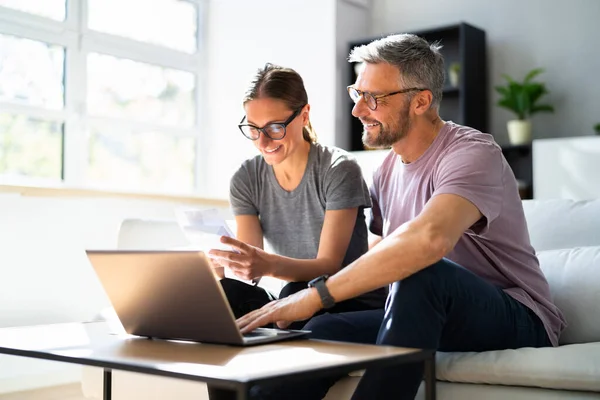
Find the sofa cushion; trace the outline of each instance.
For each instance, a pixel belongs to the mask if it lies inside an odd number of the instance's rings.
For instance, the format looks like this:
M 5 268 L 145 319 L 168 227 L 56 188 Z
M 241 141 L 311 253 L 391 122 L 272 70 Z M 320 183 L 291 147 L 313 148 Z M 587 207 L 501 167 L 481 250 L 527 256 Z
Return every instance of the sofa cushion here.
M 555 303 L 563 313 L 567 321 L 567 327 L 563 332 L 560 338 L 560 344 L 593 342 L 600 341 L 600 246 L 570 248 L 568 249 L 543 251 L 538 253 L 541 267 L 549 283 L 552 295 Z
M 600 246 L 600 203 L 600 199 L 577 201 L 565 199 L 553 199 L 551 200 L 523 200 L 523 206 L 533 247 L 538 251 L 586 246 Z
M 566 345 L 556 348 L 525 348 L 514 350 L 493 351 L 478 353 L 471 352 L 465 353 L 437 353 L 436 374 L 439 380 L 454 382 L 493 384 L 520 386 L 529 386 L 556 389 L 592 391 L 600 392 L 600 343 Z

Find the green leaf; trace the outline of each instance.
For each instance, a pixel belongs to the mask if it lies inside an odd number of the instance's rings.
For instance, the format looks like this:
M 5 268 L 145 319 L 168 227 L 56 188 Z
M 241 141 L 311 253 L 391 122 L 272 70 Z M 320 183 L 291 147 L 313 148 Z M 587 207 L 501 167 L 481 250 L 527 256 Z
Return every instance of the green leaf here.
M 505 96 L 508 96 L 509 94 L 508 89 L 504 87 L 500 86 L 496 86 L 495 89 L 496 91 Z
M 531 112 L 531 114 L 533 114 L 539 112 L 547 112 L 552 113 L 554 112 L 554 108 L 552 106 L 548 105 L 539 105 L 532 107 Z
M 514 81 L 511 77 L 505 74 L 503 74 L 502 77 L 504 77 L 509 83 L 513 83 Z
M 544 95 L 548 93 L 545 84 L 537 82 L 532 82 L 533 78 L 543 72 L 543 68 L 537 68 L 526 74 L 523 82 L 516 81 L 509 76 L 503 73 L 502 77 L 507 81 L 506 85 L 495 86 L 496 91 L 500 96 L 497 105 L 507 109 L 515 113 L 519 119 L 525 119 L 538 112 L 553 112 L 553 108 L 549 105 L 537 105 L 537 103 Z
M 538 69 L 534 69 L 527 74 L 524 79 L 524 83 L 530 82 L 534 77 L 540 74 L 544 71 L 543 68 L 536 68 Z

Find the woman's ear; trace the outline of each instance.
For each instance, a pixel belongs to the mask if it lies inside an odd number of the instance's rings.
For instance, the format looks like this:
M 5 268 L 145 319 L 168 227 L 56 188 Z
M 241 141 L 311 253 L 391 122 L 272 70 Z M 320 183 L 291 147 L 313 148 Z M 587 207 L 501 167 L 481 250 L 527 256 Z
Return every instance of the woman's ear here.
M 310 112 L 310 105 L 308 104 L 306 104 L 301 112 L 302 116 L 302 120 L 303 126 L 307 126 L 308 125 L 310 120 L 309 116 Z

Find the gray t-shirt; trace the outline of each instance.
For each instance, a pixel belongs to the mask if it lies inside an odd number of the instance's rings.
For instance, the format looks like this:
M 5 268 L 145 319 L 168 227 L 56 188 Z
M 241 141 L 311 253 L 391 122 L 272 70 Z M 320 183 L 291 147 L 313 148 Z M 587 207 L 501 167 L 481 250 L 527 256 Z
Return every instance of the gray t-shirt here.
M 484 217 L 464 233 L 447 258 L 461 265 L 492 284 L 501 288 L 508 294 L 532 310 L 542 321 L 553 345 L 558 345 L 558 337 L 565 324 L 563 315 L 553 302 L 548 284 L 541 270 L 534 250 L 531 246 L 524 213 L 515 178 L 500 149 L 491 136 L 471 128 L 447 122 L 426 152 L 411 164 L 404 164 L 392 150 L 375 173 L 371 190 L 373 205 L 370 229 L 374 233 L 386 237 L 403 224 L 418 216 L 431 198 L 443 193 L 461 196 L 475 205 Z
M 305 173 L 299 185 L 292 191 L 285 190 L 278 183 L 272 167 L 265 162 L 262 156 L 255 157 L 244 162 L 231 179 L 230 188 L 230 201 L 234 215 L 255 215 L 259 217 L 265 240 L 277 254 L 298 259 L 314 259 L 317 255 L 326 210 L 336 210 L 359 207 L 359 211 L 349 246 L 343 261 L 342 268 L 354 261 L 368 250 L 367 231 L 363 209 L 371 206 L 371 199 L 359 165 L 351 155 L 343 150 L 318 144 L 311 144 Z M 378 292 L 376 302 L 382 305 L 386 295 Z

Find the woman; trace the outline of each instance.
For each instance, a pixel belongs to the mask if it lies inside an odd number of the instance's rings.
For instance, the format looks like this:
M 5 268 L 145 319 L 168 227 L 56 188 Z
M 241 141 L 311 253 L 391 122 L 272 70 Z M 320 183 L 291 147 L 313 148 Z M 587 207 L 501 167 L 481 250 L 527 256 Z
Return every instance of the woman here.
M 359 166 L 349 154 L 339 149 L 318 144 L 309 119 L 310 107 L 302 78 L 292 69 L 268 64 L 258 71 L 245 96 L 243 103 L 246 115 L 238 126 L 243 135 L 254 143 L 261 154 L 244 162 L 231 179 L 230 188 L 230 201 L 237 225 L 237 239 L 222 238 L 222 242 L 231 246 L 233 251 L 211 250 L 208 255 L 221 266 L 230 268 L 237 276 L 250 280 L 266 276 L 276 277 L 288 282 L 279 295 L 284 297 L 307 287 L 307 282 L 321 275 L 332 275 L 368 251 L 367 231 L 363 209 L 371 206 L 371 200 Z M 237 317 L 262 306 L 272 299 L 263 289 L 225 278 L 221 282 Z M 328 312 L 356 311 L 384 307 L 386 289 L 382 289 L 334 305 Z M 264 252 L 264 240 L 270 245 L 274 253 Z M 290 326 L 297 329 L 302 327 L 306 321 L 300 321 Z

